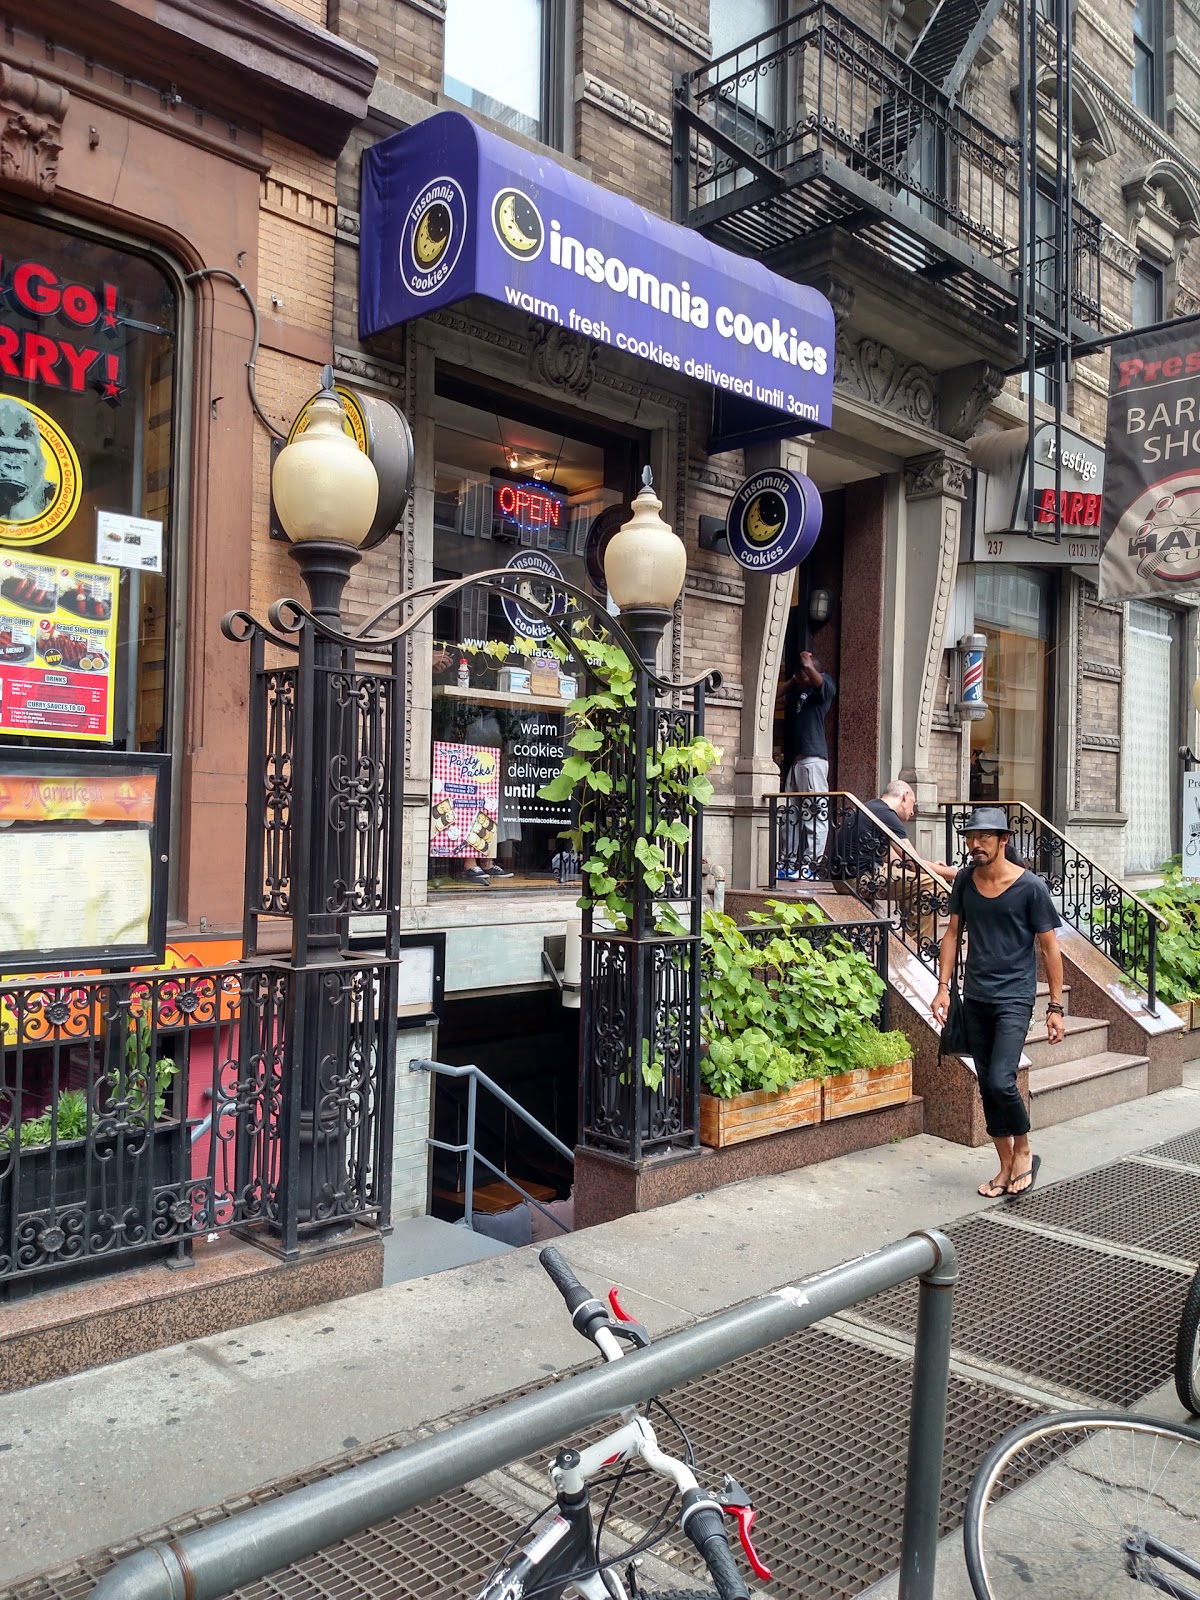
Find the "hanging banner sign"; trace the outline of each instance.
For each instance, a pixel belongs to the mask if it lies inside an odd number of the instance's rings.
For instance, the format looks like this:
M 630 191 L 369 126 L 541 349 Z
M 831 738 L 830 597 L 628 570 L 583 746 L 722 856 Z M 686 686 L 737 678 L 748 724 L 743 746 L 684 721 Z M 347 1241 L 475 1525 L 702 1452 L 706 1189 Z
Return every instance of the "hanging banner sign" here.
M 1188 771 L 1183 776 L 1182 796 L 1181 857 L 1181 876 L 1190 880 L 1200 879 L 1200 771 Z
M 1200 581 L 1200 340 L 1194 323 L 1176 332 L 1168 329 L 1122 340 L 1112 359 L 1098 587 L 1101 599 L 1119 600 L 1177 594 Z
M 731 554 L 743 567 L 756 572 L 778 572 L 797 568 L 809 555 L 821 530 L 823 510 L 819 491 L 808 477 L 786 469 L 772 468 L 755 474 L 744 481 L 732 500 L 727 516 L 726 529 Z
M 108 742 L 112 740 L 114 661 L 117 612 L 117 574 L 110 569 L 77 562 L 65 563 L 0 546 L 0 732 L 37 737 L 70 737 Z

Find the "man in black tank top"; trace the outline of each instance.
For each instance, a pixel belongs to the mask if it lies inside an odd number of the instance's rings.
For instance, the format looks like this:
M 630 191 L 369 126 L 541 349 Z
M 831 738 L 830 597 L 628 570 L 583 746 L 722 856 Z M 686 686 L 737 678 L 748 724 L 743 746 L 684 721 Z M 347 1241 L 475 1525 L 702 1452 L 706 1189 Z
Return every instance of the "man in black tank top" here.
M 1038 948 L 1042 953 L 1049 990 L 1046 1024 L 1050 1043 L 1063 1039 L 1062 961 L 1054 931 L 1060 920 L 1041 878 L 1005 857 L 1009 834 L 1007 814 L 1000 807 L 976 807 L 961 826 L 972 863 L 955 878 L 949 902 L 950 918 L 939 947 L 939 986 L 932 1010 L 939 1023 L 945 1023 L 960 928 L 966 929 L 967 946 L 962 1008 L 969 1049 L 974 1062 L 988 1131 L 997 1149 L 1000 1171 L 978 1189 L 987 1198 L 1021 1194 L 1033 1185 L 1038 1163 L 1029 1148 L 1029 1115 L 1017 1084 L 1018 1067 L 1036 996 Z

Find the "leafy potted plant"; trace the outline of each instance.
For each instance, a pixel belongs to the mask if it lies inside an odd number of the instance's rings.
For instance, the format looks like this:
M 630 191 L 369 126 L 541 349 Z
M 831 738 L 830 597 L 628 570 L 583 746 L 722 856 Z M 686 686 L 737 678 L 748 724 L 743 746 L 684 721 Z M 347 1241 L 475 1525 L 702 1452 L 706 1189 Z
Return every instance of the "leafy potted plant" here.
M 848 1045 L 846 1054 L 852 1064 L 826 1076 L 823 1085 L 823 1120 L 828 1121 L 861 1112 L 906 1102 L 911 1096 L 912 1076 L 912 1048 L 905 1034 L 898 1030 L 883 1032 L 870 1023 L 854 1034 Z
M 880 1038 L 872 1020 L 877 1014 L 884 983 L 869 960 L 835 932 L 819 940 L 812 937 L 812 924 L 826 921 L 818 907 L 801 901 L 772 901 L 764 912 L 751 914 L 752 929 L 739 929 L 729 917 L 706 913 L 704 930 L 705 962 L 702 989 L 702 1048 L 701 1142 L 717 1146 L 822 1120 L 824 1085 L 833 1078 L 858 1083 L 855 1075 L 878 1070 L 875 1062 L 869 1067 L 871 1037 Z
M 1178 855 L 1163 865 L 1161 884 L 1142 896 L 1165 920 L 1167 926 L 1158 928 L 1156 953 L 1156 985 L 1158 997 L 1172 1009 L 1186 1028 L 1200 1026 L 1200 883 L 1183 878 Z

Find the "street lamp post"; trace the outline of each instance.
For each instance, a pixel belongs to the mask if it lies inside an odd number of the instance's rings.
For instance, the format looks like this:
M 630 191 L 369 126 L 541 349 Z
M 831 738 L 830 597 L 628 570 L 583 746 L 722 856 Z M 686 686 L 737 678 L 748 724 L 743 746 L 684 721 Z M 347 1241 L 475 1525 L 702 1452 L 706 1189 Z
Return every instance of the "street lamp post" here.
M 699 816 L 692 821 L 690 849 L 678 853 L 679 880 L 671 876 L 662 896 L 652 893 L 638 867 L 640 843 L 659 844 L 654 828 L 661 819 L 658 786 L 648 770 L 661 745 L 702 730 L 704 681 L 688 686 L 670 684 L 657 673 L 657 652 L 684 582 L 687 556 L 682 542 L 662 518 L 648 467 L 628 521 L 612 538 L 604 554 L 605 578 L 624 635 L 634 647 L 635 704 L 629 767 L 613 790 L 620 794 L 607 827 L 621 829 L 621 860 L 630 885 L 628 927 L 621 934 L 595 927 L 591 912 L 586 912 L 581 997 L 581 1137 L 586 1144 L 637 1165 L 645 1154 L 696 1142 L 695 1114 L 698 1108 L 701 853 Z M 687 900 L 690 905 L 690 925 L 682 935 L 658 930 L 657 902 L 662 899 Z M 660 691 L 687 686 L 694 690 L 694 711 L 658 703 Z M 650 1062 L 662 1071 L 661 1089 L 651 1091 L 644 1082 L 643 1070 Z
M 292 813 L 293 886 L 297 894 L 291 917 L 292 1004 L 290 1109 L 299 1133 L 290 1141 L 292 1170 L 286 1175 L 295 1225 L 303 1233 L 345 1221 L 343 1198 L 348 1162 L 344 1106 L 364 1093 L 363 1065 L 348 1033 L 344 955 L 352 902 L 347 890 L 355 881 L 356 830 L 346 804 L 356 779 L 354 655 L 340 639 L 340 606 L 344 589 L 377 511 L 379 488 L 375 467 L 344 429 L 345 415 L 328 366 L 323 370 L 321 391 L 308 408 L 307 426 L 278 455 L 271 474 L 274 506 L 311 599 L 311 621 L 300 630 L 296 690 L 295 783 L 302 788 Z

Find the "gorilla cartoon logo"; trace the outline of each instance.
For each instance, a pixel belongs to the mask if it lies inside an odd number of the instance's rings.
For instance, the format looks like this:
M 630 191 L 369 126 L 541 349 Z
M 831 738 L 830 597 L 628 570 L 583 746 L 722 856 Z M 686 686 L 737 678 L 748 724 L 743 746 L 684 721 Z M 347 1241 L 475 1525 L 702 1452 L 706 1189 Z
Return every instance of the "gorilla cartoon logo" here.
M 56 487 L 47 476 L 40 431 L 35 417 L 21 402 L 13 399 L 0 399 L 0 521 L 23 523 L 36 519 L 48 508 L 56 493 Z

